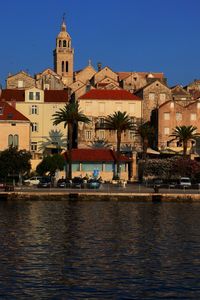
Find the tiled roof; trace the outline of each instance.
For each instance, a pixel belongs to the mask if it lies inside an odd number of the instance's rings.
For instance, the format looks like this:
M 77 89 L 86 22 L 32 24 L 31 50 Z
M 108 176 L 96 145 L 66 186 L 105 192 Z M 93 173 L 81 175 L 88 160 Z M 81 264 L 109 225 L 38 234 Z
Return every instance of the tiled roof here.
M 66 90 L 45 90 L 44 93 L 44 101 L 47 102 L 68 102 L 68 91 Z
M 123 80 L 130 76 L 132 74 L 136 74 L 143 78 L 147 77 L 150 74 L 155 78 L 161 79 L 164 78 L 164 74 L 162 73 L 142 72 L 116 72 L 117 75 L 118 73 L 119 79 L 119 80 Z
M 95 90 L 91 90 L 79 98 L 80 100 L 85 99 L 106 100 L 142 100 L 137 96 L 136 96 L 125 90 L 111 90 L 93 89 Z
M 0 121 L 5 120 L 22 121 L 29 121 L 29 119 L 27 118 L 13 107 L 13 106 L 8 104 L 8 103 L 4 101 L 0 101 Z
M 68 91 L 66 90 L 45 90 L 44 93 L 44 102 L 67 102 L 68 100 Z M 25 90 L 9 89 L 5 89 L 3 90 L 0 98 L 6 100 L 6 101 L 10 101 L 15 100 L 16 102 L 21 101 L 25 101 Z
M 116 162 L 116 154 L 113 150 L 107 149 L 73 149 L 72 152 L 72 161 L 75 162 Z M 131 161 L 130 159 L 123 155 L 120 156 L 120 161 L 126 162 Z M 65 152 L 65 156 L 67 159 L 67 152 Z
M 10 89 L 4 89 L 3 91 L 2 89 L 1 99 L 5 99 L 6 101 L 10 101 L 14 100 L 19 101 L 24 101 L 25 99 L 25 92 L 24 90 Z

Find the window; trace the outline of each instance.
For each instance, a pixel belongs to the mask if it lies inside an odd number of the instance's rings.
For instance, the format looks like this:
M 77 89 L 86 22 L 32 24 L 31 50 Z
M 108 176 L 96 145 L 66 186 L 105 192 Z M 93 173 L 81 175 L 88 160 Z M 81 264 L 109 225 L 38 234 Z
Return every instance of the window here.
M 66 71 L 67 73 L 69 68 L 68 67 L 68 62 L 67 60 L 65 65 L 66 69 Z
M 61 47 L 61 40 L 59 40 L 59 47 Z
M 164 120 L 170 120 L 170 113 L 166 112 L 164 114 Z
M 40 100 L 40 92 L 29 92 L 29 100 Z
M 182 114 L 179 112 L 177 112 L 176 115 L 176 119 L 177 121 L 181 121 L 182 119 Z
M 155 93 L 149 93 L 149 100 L 155 100 Z
M 62 61 L 62 72 L 64 72 L 64 61 Z
M 16 133 L 14 136 L 10 134 L 8 137 L 8 146 L 10 147 L 11 146 L 18 147 L 19 145 L 19 137 Z
M 32 105 L 31 108 L 31 114 L 38 114 L 38 106 L 36 105 Z
M 135 139 L 135 132 L 134 131 L 130 131 L 130 139 L 133 140 Z
M 3 107 L 0 107 L 0 115 L 3 115 Z
M 18 88 L 23 88 L 24 85 L 22 80 L 18 80 Z
M 85 131 L 85 139 L 87 140 L 91 140 L 92 135 L 91 132 L 92 131 Z
M 33 94 L 33 92 L 29 92 L 29 100 L 33 100 L 34 99 Z
M 103 130 L 99 130 L 99 139 L 104 139 L 105 137 L 105 131 Z
M 115 111 L 117 112 L 118 111 L 122 111 L 122 103 L 118 102 L 116 102 L 115 105 Z
M 16 134 L 14 135 L 13 144 L 16 148 L 17 147 L 19 146 L 19 136 Z
M 37 151 L 37 142 L 31 142 L 31 151 Z
M 191 113 L 190 119 L 192 120 L 190 121 L 194 121 L 198 118 L 197 117 L 196 113 Z
M 165 101 L 166 99 L 166 94 L 164 93 L 160 93 L 160 99 L 161 101 Z
M 8 137 L 8 144 L 9 148 L 11 146 L 13 146 L 13 135 L 10 134 Z
M 63 47 L 66 47 L 66 40 L 63 40 Z
M 165 135 L 169 135 L 169 128 L 167 127 L 164 128 L 164 133 Z
M 135 112 L 135 104 L 133 103 L 129 103 L 129 113 L 132 114 Z
M 31 124 L 32 132 L 37 132 L 38 130 L 38 123 L 34 122 Z
M 100 113 L 104 113 L 105 111 L 105 103 L 101 102 L 99 104 L 99 111 Z

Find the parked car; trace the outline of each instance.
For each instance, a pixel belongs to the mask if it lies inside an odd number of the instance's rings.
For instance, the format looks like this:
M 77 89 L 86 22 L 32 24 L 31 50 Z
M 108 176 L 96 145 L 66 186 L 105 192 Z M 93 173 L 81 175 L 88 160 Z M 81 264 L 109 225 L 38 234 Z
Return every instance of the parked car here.
M 37 186 L 39 188 L 50 188 L 52 186 L 51 179 L 50 177 L 42 177 L 39 182 Z
M 187 188 L 191 187 L 191 179 L 188 177 L 181 177 L 180 180 L 180 187 L 183 188 Z
M 87 183 L 87 188 L 92 189 L 96 189 L 100 188 L 101 183 L 96 179 L 90 179 Z
M 72 188 L 83 188 L 84 186 L 84 179 L 80 177 L 74 177 L 72 180 Z
M 62 179 L 64 178 L 60 179 L 59 179 L 57 183 L 57 187 L 60 188 L 67 188 L 72 186 L 72 181 L 68 179 Z
M 39 183 L 42 178 L 42 176 L 36 176 L 32 177 L 28 179 L 24 180 L 24 184 L 26 185 L 30 185 L 31 186 L 35 185 L 35 186 L 39 184 Z

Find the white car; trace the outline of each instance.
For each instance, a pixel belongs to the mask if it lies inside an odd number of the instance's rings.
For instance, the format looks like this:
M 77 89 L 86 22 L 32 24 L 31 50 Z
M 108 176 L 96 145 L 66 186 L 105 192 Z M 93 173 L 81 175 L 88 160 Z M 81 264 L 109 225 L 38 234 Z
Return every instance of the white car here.
M 180 186 L 183 188 L 187 188 L 191 187 L 191 179 L 188 177 L 181 177 L 180 180 Z
M 24 180 L 25 185 L 32 185 L 30 186 L 34 185 L 38 185 L 42 177 L 40 176 L 34 176 L 36 177 L 32 177 L 28 179 Z

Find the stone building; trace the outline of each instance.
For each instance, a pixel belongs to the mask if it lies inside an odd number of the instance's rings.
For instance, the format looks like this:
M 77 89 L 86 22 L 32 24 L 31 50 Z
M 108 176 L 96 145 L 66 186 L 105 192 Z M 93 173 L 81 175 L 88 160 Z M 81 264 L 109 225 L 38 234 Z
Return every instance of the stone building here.
M 170 149 L 176 151 L 182 151 L 182 145 L 177 142 L 174 138 L 170 136 L 176 126 L 188 126 L 192 125 L 197 127 L 197 132 L 200 132 L 200 101 L 187 102 L 170 100 L 164 103 L 159 107 L 158 112 L 158 148 L 161 150 Z M 189 147 L 190 149 L 193 145 L 194 142 L 192 140 Z
M 16 74 L 11 75 L 13 74 L 8 75 L 7 79 L 6 80 L 6 88 L 9 89 L 19 89 L 23 90 L 27 88 L 30 88 L 35 86 L 35 79 L 27 73 L 23 71 L 21 71 Z
M 105 127 L 104 120 L 108 115 L 112 114 L 117 111 L 126 112 L 130 115 L 135 123 L 141 120 L 141 110 L 142 100 L 138 97 L 124 90 L 107 90 L 95 89 L 88 92 L 84 95 L 79 98 L 80 109 L 86 116 L 90 118 L 91 122 L 90 124 L 79 124 L 78 131 L 78 144 L 80 148 L 87 148 L 92 146 L 92 142 L 96 139 L 105 140 L 112 144 L 113 147 L 116 148 L 116 133 L 108 130 Z M 134 150 L 140 147 L 140 142 L 136 136 L 135 132 L 127 130 L 127 132 L 124 132 L 122 136 L 121 146 L 122 150 L 128 148 Z

